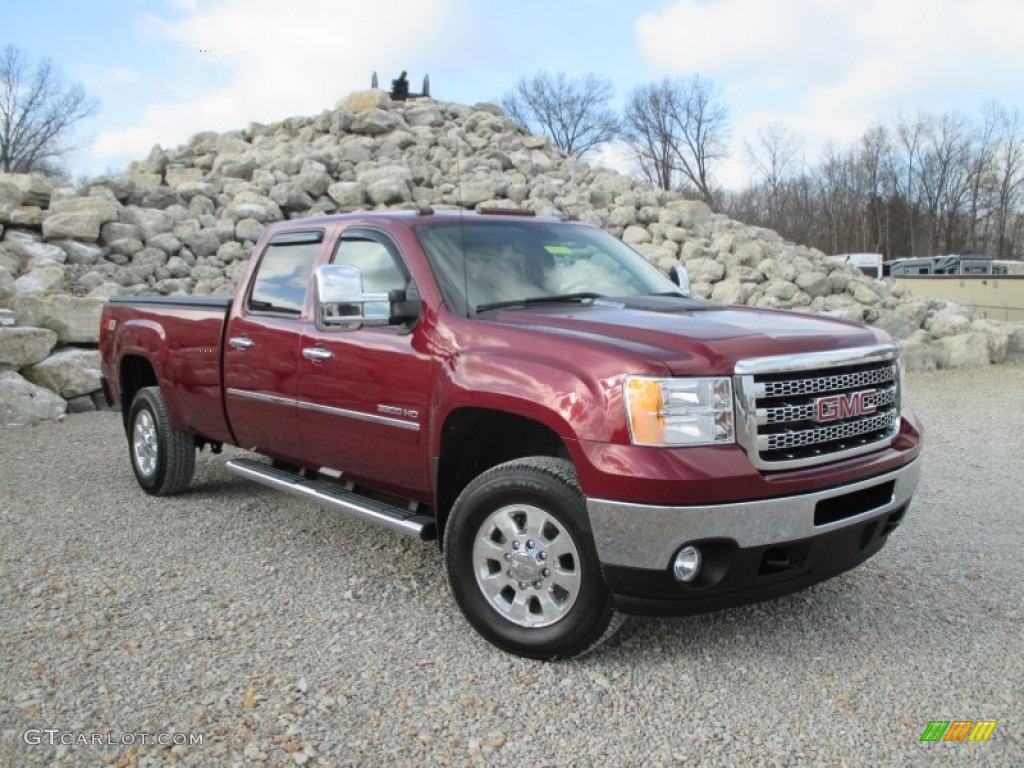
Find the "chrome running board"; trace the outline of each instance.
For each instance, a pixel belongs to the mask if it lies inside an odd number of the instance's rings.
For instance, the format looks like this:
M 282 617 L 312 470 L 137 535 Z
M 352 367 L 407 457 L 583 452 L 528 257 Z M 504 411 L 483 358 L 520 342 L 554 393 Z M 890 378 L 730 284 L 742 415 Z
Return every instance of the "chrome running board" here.
M 332 482 L 306 478 L 295 473 L 275 468 L 262 462 L 250 459 L 231 459 L 225 464 L 228 471 L 272 488 L 313 502 L 326 508 L 340 510 L 407 535 L 422 539 L 431 539 L 436 537 L 435 521 L 432 517 L 424 516 L 345 489 Z

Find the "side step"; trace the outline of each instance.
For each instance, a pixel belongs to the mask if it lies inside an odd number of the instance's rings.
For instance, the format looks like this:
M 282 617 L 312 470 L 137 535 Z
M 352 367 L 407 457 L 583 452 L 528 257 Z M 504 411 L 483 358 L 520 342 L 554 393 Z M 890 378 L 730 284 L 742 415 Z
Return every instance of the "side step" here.
M 286 493 L 300 497 L 327 508 L 340 510 L 392 529 L 401 533 L 422 539 L 433 539 L 436 535 L 434 519 L 347 490 L 327 481 L 308 479 L 293 473 L 274 468 L 262 462 L 250 459 L 231 459 L 225 463 L 228 471 Z

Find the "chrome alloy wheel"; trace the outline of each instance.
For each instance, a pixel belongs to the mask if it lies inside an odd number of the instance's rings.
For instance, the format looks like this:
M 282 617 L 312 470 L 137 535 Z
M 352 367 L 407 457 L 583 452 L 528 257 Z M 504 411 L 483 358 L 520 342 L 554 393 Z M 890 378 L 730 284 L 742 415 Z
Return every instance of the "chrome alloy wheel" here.
M 517 504 L 500 508 L 491 514 L 480 527 L 473 548 L 473 565 L 477 583 L 490 605 L 500 614 L 518 626 L 526 628 L 546 627 L 558 622 L 572 609 L 579 595 L 581 583 L 580 560 L 578 549 L 569 532 L 555 517 L 535 506 Z
M 152 476 L 156 470 L 158 457 L 158 434 L 154 420 L 149 410 L 143 409 L 137 413 L 133 429 L 132 449 L 137 468 L 141 474 L 148 478 Z

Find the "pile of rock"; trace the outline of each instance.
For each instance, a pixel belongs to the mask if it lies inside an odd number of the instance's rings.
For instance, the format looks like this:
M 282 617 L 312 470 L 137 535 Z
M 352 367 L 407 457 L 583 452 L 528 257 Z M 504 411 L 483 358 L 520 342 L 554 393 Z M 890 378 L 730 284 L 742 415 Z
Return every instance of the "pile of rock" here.
M 847 265 L 829 262 L 816 250 L 789 243 L 771 231 L 749 227 L 712 212 L 706 205 L 640 184 L 632 178 L 561 155 L 545 138 L 526 135 L 497 107 L 485 104 L 472 107 L 421 100 L 393 103 L 380 91 L 354 93 L 317 117 L 295 117 L 270 125 L 253 123 L 243 130 L 196 134 L 184 145 L 167 151 L 158 146 L 120 175 L 94 179 L 84 190 L 53 186 L 40 176 L 0 175 L 0 303 L 13 309 L 19 325 L 52 329 L 62 344 L 96 343 L 100 306 L 111 294 L 231 293 L 262 227 L 270 221 L 361 209 L 439 206 L 528 208 L 543 213 L 576 215 L 623 238 L 663 269 L 682 262 L 691 273 L 696 295 L 723 302 L 827 313 L 880 326 L 904 343 L 911 369 L 990 364 L 1024 349 L 1024 327 L 977 319 L 965 308 L 913 296 L 894 281 L 873 281 Z M 0 361 L 0 368 L 14 369 L 19 364 Z

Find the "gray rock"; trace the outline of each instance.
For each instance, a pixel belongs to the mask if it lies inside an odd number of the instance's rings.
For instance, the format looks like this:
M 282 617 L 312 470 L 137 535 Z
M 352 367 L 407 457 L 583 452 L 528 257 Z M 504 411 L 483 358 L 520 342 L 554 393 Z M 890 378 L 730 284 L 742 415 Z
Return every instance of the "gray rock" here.
M 360 172 L 357 177 L 357 181 L 365 186 L 367 197 L 372 204 L 384 205 L 407 202 L 411 200 L 411 190 L 412 174 L 408 168 L 401 166 L 383 166 Z
M 29 425 L 58 419 L 66 413 L 66 403 L 61 397 L 49 390 L 31 383 L 14 371 L 0 371 L 0 424 L 8 426 L 17 425 Z
M 14 284 L 14 278 L 6 268 L 0 265 L 0 302 L 12 297 L 15 293 Z
M 57 334 L 53 331 L 48 329 L 27 327 L 0 327 L 0 368 L 9 368 L 18 369 L 38 362 L 46 358 L 57 343 Z
M 0 175 L 0 181 L 14 186 L 21 191 L 24 206 L 33 206 L 41 208 L 45 208 L 49 206 L 51 196 L 54 186 L 50 180 L 39 174 L 5 173 Z
M 954 336 L 947 336 L 935 340 L 932 345 L 938 368 L 968 368 L 983 367 L 989 365 L 990 359 L 987 339 L 985 334 L 973 332 Z
M 646 243 L 652 242 L 652 236 L 646 227 L 631 225 L 625 228 L 621 239 L 628 244 L 635 246 Z
M 171 233 L 163 233 L 150 238 L 147 242 L 147 247 L 157 248 L 170 255 L 178 253 L 182 247 L 182 243 L 176 236 Z
M 55 244 L 38 242 L 30 240 L 12 240 L 5 243 L 5 251 L 18 258 L 20 265 L 18 271 L 36 266 L 59 264 L 65 263 L 68 255 L 64 249 Z
M 15 206 L 0 204 L 0 224 L 11 226 L 33 228 L 37 229 L 41 227 L 45 216 L 42 208 L 35 206 Z
M 495 180 L 489 177 L 467 179 L 458 184 L 458 198 L 461 205 L 468 208 L 472 208 L 495 197 L 497 190 Z
M 280 207 L 284 211 L 306 210 L 311 206 L 313 201 L 310 195 L 296 182 L 289 181 L 277 184 L 272 188 L 269 195 Z
M 3 179 L 4 174 L 0 174 L 0 205 L 22 206 L 24 200 L 24 196 L 20 188 L 16 185 Z
M 133 238 L 122 238 L 109 243 L 110 252 L 116 253 L 129 258 L 143 249 L 144 245 L 141 241 Z
M 831 286 L 828 277 L 824 274 L 820 272 L 805 272 L 798 275 L 795 282 L 797 287 L 806 293 L 812 298 L 828 295 L 831 291 Z
M 54 241 L 52 245 L 59 247 L 66 255 L 67 264 L 86 266 L 95 264 L 103 257 L 104 253 L 103 248 L 93 245 L 72 240 Z
M 101 228 L 100 233 L 100 240 L 104 243 L 108 244 L 116 240 L 127 238 L 141 240 L 143 236 L 141 229 L 133 224 L 112 221 L 104 224 Z
M 73 348 L 60 350 L 38 363 L 24 368 L 21 372 L 24 377 L 33 383 L 58 393 L 64 398 L 76 397 L 100 390 L 101 384 L 100 355 L 98 351 Z
M 167 185 L 181 192 L 182 185 L 191 184 L 202 181 L 204 174 L 201 169 L 192 167 L 169 165 L 165 171 L 165 180 Z
M 197 257 L 202 257 L 211 255 L 216 253 L 221 244 L 220 240 L 215 231 L 208 229 L 202 230 L 185 235 L 182 240 Z
M 235 235 L 236 239 L 242 242 L 250 241 L 255 242 L 259 237 L 265 225 L 254 219 L 240 219 L 235 226 Z
M 48 295 L 23 295 L 15 296 L 11 303 L 18 325 L 48 328 L 58 333 L 58 339 L 62 344 L 98 343 L 100 317 L 104 301 L 97 298 L 76 297 L 60 294 Z
M 401 116 L 394 111 L 387 111 L 380 109 L 370 109 L 357 113 L 351 125 L 351 132 L 356 134 L 374 136 L 388 133 L 405 124 Z
M 723 265 L 712 258 L 702 257 L 692 258 L 685 261 L 686 268 L 689 273 L 692 283 L 698 283 L 702 282 L 711 283 L 715 283 L 721 280 L 725 274 L 725 268 Z
M 990 363 L 1002 363 L 1006 358 L 1009 346 L 1009 336 L 1003 327 L 985 319 L 977 319 L 970 324 L 970 331 L 977 333 L 982 333 L 986 339 Z
M 884 330 L 894 339 L 901 340 L 909 338 L 918 328 L 910 318 L 903 314 L 893 311 L 883 310 L 879 312 L 879 316 L 873 323 L 875 326 Z
M 170 233 L 173 225 L 171 217 L 164 210 L 127 206 L 120 211 L 119 221 L 136 226 L 142 234 L 143 241 L 148 243 L 151 239 L 161 234 Z
M 366 191 L 365 186 L 361 183 L 353 181 L 343 181 L 332 184 L 328 190 L 328 194 L 338 205 L 343 210 L 348 210 L 361 207 L 366 204 Z
M 936 338 L 941 338 L 959 335 L 968 332 L 971 326 L 971 320 L 961 311 L 957 309 L 942 309 L 934 314 L 924 323 L 924 327 Z
M 901 344 L 901 359 L 905 370 L 913 372 L 925 372 L 937 370 L 936 355 L 929 344 L 916 341 L 908 341 Z
M 47 265 L 34 268 L 14 281 L 14 293 L 23 295 L 48 293 L 61 290 L 64 286 L 64 268 L 58 265 Z

